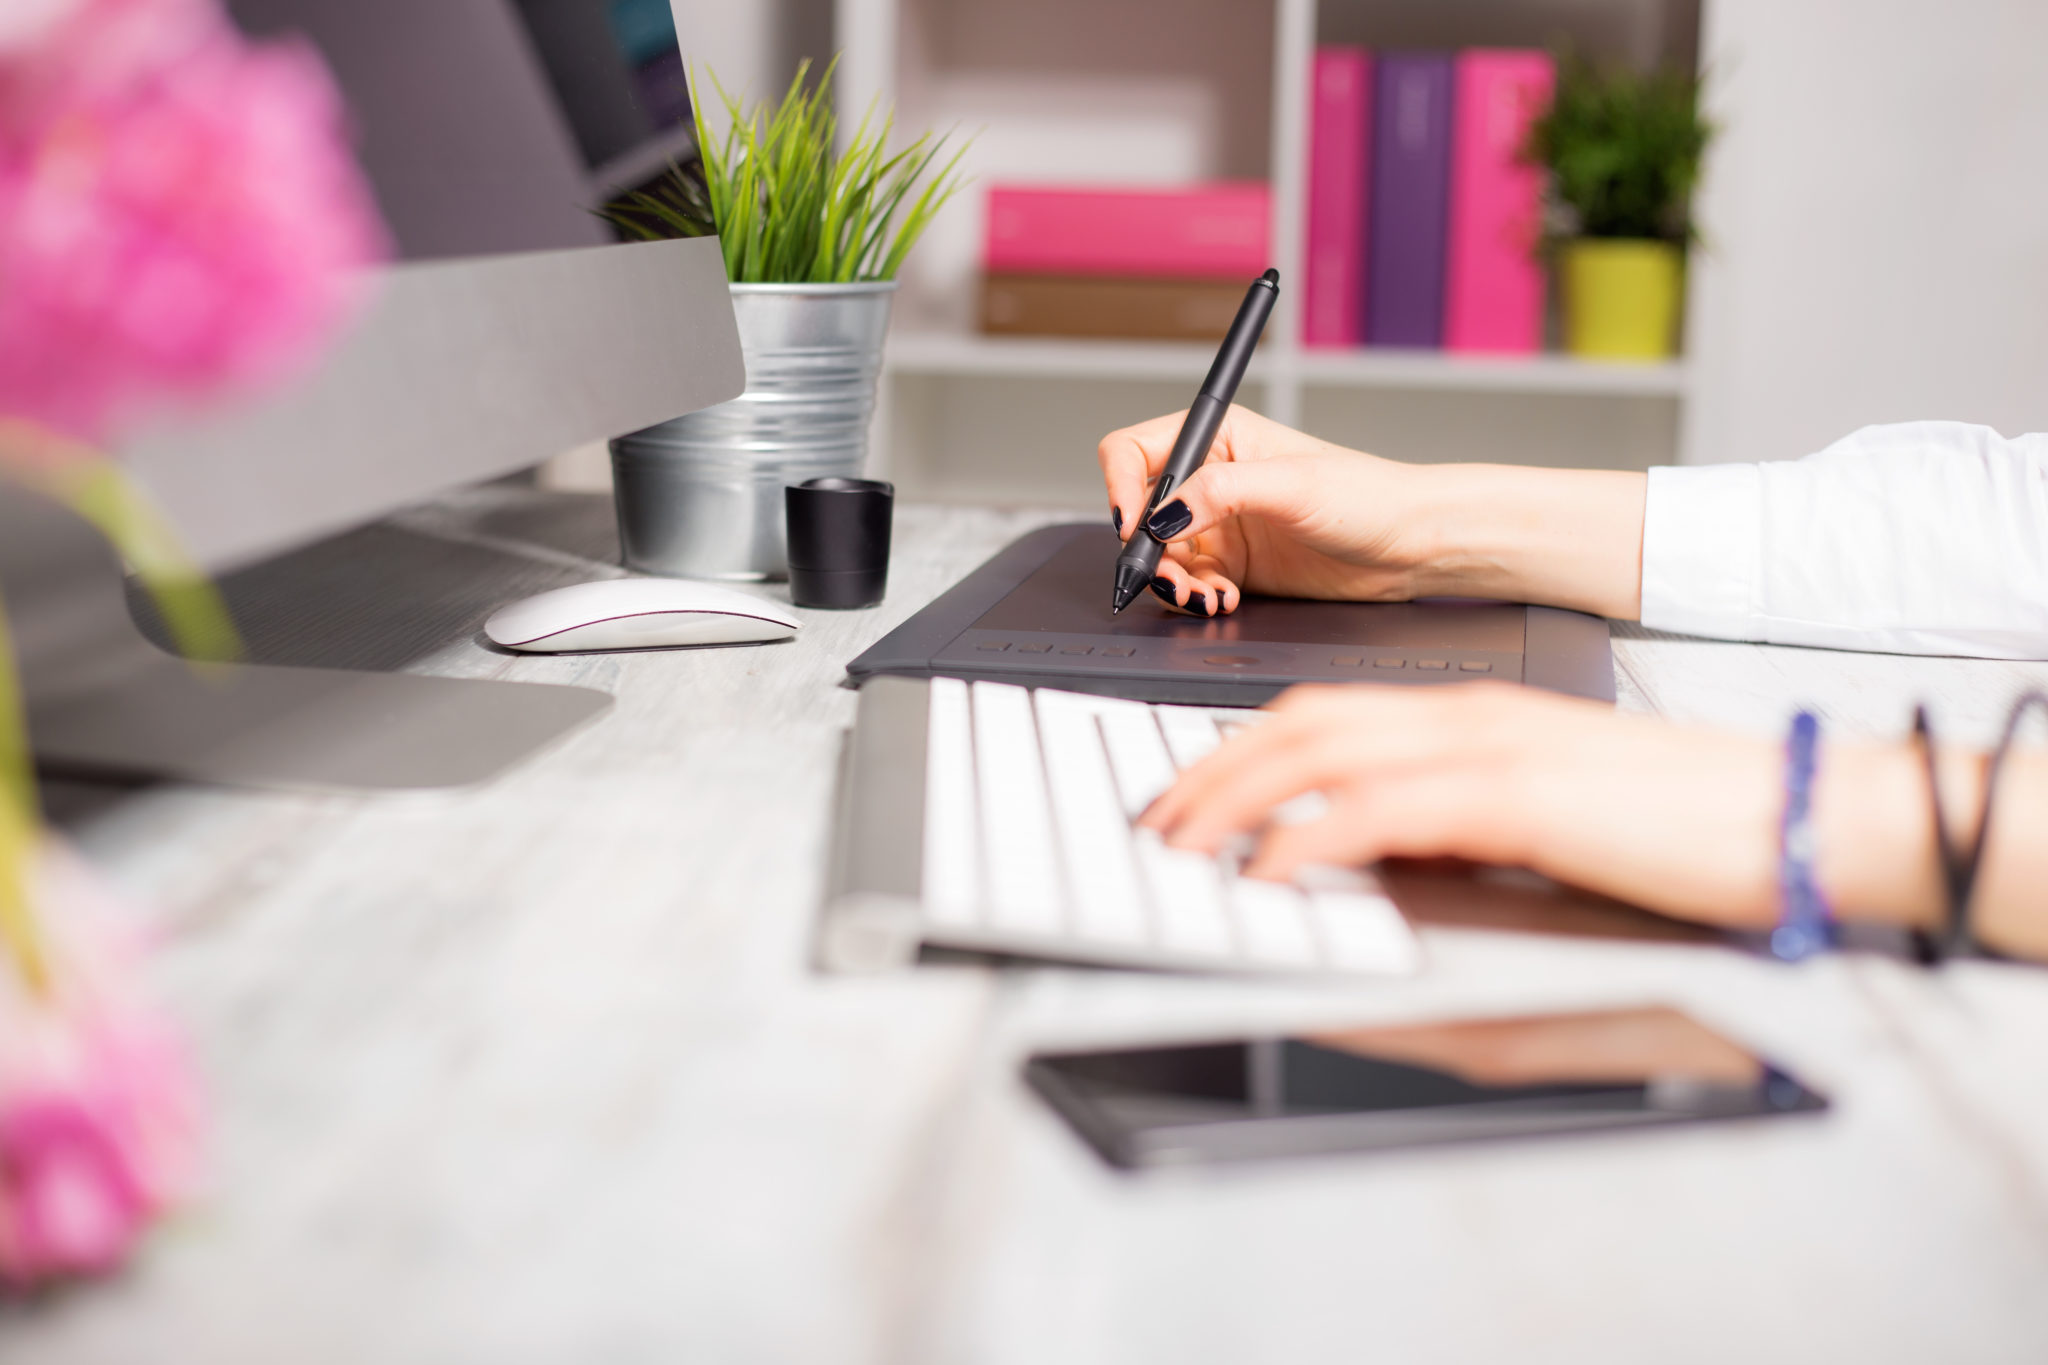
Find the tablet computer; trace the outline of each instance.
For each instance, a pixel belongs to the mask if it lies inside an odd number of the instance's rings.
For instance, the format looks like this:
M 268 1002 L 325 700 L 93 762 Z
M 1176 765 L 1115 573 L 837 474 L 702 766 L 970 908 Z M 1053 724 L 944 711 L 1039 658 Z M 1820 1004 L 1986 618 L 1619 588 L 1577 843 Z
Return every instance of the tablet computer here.
M 1106 526 L 1067 523 L 1039 529 L 1011 544 L 847 666 L 855 683 L 880 674 L 994 680 L 1156 702 L 1242 706 L 1259 704 L 1298 682 L 1370 682 L 1424 686 L 1489 677 L 1612 702 L 1614 679 L 1607 624 L 1599 618 L 1560 609 L 1459 599 L 1393 603 L 1330 602 L 1248 596 L 1231 616 L 1205 620 L 1173 612 L 1147 594 L 1116 617 L 1108 609 L 1112 569 L 1121 542 Z
M 1659 1127 L 1708 1121 L 1820 1112 L 1826 1099 L 1772 1063 L 1673 1008 L 1650 1006 L 1550 1015 L 1458 1020 L 1337 1030 L 1308 1035 L 1035 1055 L 1025 1067 L 1026 1080 L 1107 1162 L 1130 1169 Z

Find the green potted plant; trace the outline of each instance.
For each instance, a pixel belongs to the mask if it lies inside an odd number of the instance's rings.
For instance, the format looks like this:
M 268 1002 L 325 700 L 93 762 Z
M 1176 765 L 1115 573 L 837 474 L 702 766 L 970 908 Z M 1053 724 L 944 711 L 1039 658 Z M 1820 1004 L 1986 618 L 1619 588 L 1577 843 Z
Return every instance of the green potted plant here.
M 1566 348 L 1575 355 L 1601 359 L 1660 360 L 1675 353 L 1686 249 L 1695 239 L 1690 203 L 1703 155 L 1715 129 L 1699 113 L 1699 78 L 1671 69 L 1647 75 L 1567 57 L 1562 63 L 1552 106 L 1532 126 L 1527 154 L 1548 173 L 1548 218 L 1560 276 Z
M 956 171 L 963 149 L 942 160 L 948 138 L 928 135 L 890 152 L 891 117 L 865 117 L 840 150 L 829 66 L 813 87 L 806 62 L 777 106 L 746 108 L 712 79 L 724 119 L 715 130 L 701 99 L 693 99 L 698 157 L 673 167 L 657 186 L 611 202 L 599 211 L 630 239 L 719 236 L 749 378 L 746 391 L 736 400 L 613 441 L 614 483 L 625 563 L 641 571 L 675 576 L 754 579 L 785 577 L 781 489 L 812 478 L 862 473 L 896 274 L 934 215 L 963 184 Z

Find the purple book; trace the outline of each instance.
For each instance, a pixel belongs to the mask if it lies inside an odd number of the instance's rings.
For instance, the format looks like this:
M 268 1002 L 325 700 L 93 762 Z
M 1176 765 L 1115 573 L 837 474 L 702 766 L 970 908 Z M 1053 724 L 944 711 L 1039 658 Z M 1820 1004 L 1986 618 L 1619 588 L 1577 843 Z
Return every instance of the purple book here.
M 1376 78 L 1366 304 L 1366 341 L 1373 345 L 1412 347 L 1442 346 L 1444 291 L 1455 60 L 1449 53 L 1388 53 L 1380 58 Z

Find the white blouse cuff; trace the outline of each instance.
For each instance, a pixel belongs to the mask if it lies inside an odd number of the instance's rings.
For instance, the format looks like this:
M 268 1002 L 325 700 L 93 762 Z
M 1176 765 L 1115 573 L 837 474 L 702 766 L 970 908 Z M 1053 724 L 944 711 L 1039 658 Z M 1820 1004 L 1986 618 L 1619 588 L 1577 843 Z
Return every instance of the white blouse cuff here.
M 1760 469 L 1754 464 L 1652 468 L 1648 473 L 1641 578 L 1641 622 L 1646 626 L 1664 631 L 1724 638 L 1745 638 L 1758 613 L 1763 521 Z

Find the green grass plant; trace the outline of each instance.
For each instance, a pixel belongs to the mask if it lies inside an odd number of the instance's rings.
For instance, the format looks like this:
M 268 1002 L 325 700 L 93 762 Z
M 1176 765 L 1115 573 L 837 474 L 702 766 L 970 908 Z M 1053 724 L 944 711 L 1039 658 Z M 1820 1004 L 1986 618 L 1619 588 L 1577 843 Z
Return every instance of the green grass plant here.
M 833 65 L 811 86 L 806 61 L 777 106 L 742 109 L 742 101 L 710 78 L 725 116 L 721 130 L 706 120 L 700 82 L 692 80 L 697 160 L 673 166 L 655 186 L 615 200 L 598 211 L 630 238 L 650 240 L 717 234 L 729 278 L 733 283 L 842 283 L 893 279 L 936 213 L 965 184 L 957 170 L 965 145 L 941 163 L 950 136 L 924 135 L 896 153 L 888 151 L 894 116 L 869 110 L 840 152 L 832 95 Z
M 1548 171 L 1554 236 L 1655 239 L 1687 244 L 1695 238 L 1690 202 L 1705 151 L 1715 130 L 1699 111 L 1700 78 L 1688 72 L 1667 69 L 1645 75 L 1621 66 L 1603 67 L 1569 55 L 1561 61 L 1555 94 L 1549 110 L 1532 125 L 1526 156 Z

